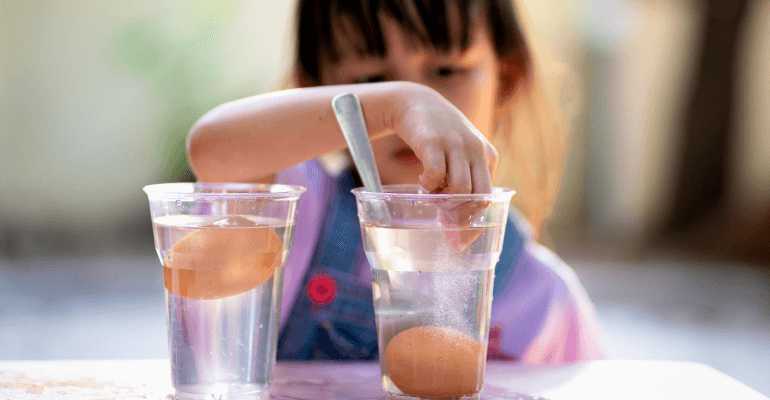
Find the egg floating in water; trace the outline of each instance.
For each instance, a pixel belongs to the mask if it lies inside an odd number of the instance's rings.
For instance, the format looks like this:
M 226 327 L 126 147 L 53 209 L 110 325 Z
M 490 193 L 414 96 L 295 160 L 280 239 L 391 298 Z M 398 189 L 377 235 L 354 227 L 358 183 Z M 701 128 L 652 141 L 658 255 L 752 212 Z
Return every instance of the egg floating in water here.
M 475 242 L 484 231 L 484 228 L 473 228 L 473 223 L 480 214 L 488 207 L 490 203 L 485 201 L 468 201 L 453 207 L 447 210 L 440 208 L 439 215 L 439 219 L 443 227 L 450 228 L 443 231 L 453 249 L 457 252 L 464 252 L 469 246 Z
M 230 216 L 194 230 L 172 246 L 163 264 L 165 288 L 170 292 L 182 297 L 194 299 L 217 299 L 239 294 L 255 288 L 270 279 L 282 262 L 282 240 L 272 228 L 259 226 L 253 221 L 245 217 Z
M 403 331 L 392 338 L 385 349 L 384 360 L 387 373 L 394 385 L 406 395 L 432 397 L 458 397 L 475 393 L 481 390 L 483 382 L 483 370 L 485 366 L 486 348 L 483 343 L 461 332 L 446 328 L 431 326 L 420 326 Z

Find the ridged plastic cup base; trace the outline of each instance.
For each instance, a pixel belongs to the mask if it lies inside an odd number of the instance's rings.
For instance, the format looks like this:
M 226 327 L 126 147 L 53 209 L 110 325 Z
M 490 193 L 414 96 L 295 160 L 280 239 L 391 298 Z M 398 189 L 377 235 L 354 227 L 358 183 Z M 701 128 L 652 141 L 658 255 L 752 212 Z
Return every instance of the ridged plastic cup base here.
M 425 397 L 413 396 L 397 393 L 387 392 L 387 399 L 390 400 L 479 400 L 480 398 L 478 393 L 463 396 L 459 397 Z
M 268 390 L 264 389 L 254 391 L 253 390 L 242 392 L 237 392 L 229 391 L 225 393 L 193 393 L 180 391 L 176 391 L 173 399 L 176 400 L 269 400 L 270 396 Z

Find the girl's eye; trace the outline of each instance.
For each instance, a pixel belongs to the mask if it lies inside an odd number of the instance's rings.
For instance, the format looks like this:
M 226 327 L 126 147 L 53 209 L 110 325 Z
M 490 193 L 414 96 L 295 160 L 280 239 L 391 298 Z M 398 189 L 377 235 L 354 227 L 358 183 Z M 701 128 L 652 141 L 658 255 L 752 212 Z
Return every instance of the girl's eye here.
M 435 77 L 444 78 L 448 78 L 458 74 L 462 72 L 462 70 L 458 68 L 449 66 L 441 66 L 443 67 L 433 68 L 432 73 Z
M 360 77 L 356 79 L 355 79 L 354 83 L 368 83 L 383 82 L 387 80 L 387 77 L 383 74 L 379 74 L 377 75 L 373 75 Z

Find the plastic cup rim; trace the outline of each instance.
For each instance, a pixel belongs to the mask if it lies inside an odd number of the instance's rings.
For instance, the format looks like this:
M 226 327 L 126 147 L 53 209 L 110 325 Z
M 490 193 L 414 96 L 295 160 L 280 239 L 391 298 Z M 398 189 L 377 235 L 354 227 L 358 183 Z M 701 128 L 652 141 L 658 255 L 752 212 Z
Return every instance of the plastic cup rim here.
M 395 185 L 383 185 L 384 192 L 372 192 L 363 187 L 354 188 L 350 191 L 358 198 L 390 200 L 388 199 L 424 200 L 481 201 L 508 200 L 516 193 L 513 189 L 500 187 L 493 187 L 491 193 L 457 194 L 431 194 L 419 185 L 415 184 L 399 184 Z M 410 189 L 416 191 L 423 191 L 426 193 L 406 193 L 394 191 L 398 189 Z
M 143 190 L 149 198 L 158 199 L 186 199 L 190 198 L 197 199 L 236 199 L 240 198 L 263 199 L 274 199 L 297 198 L 308 189 L 303 186 L 283 184 L 241 183 L 205 183 L 201 182 L 189 183 L 181 182 L 179 183 L 161 183 L 144 186 Z M 251 192 L 251 190 L 268 190 L 260 192 Z M 198 190 L 208 190 L 213 192 L 202 192 Z

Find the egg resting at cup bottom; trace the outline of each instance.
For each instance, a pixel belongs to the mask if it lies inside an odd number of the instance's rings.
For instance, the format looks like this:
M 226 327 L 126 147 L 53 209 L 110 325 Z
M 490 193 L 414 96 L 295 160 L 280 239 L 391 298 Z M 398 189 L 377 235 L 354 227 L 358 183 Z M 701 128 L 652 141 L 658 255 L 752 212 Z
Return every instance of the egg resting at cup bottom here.
M 483 343 L 461 332 L 446 328 L 431 326 L 421 326 L 402 331 L 390 340 L 385 351 L 384 358 L 387 374 L 398 389 L 407 395 L 433 397 L 458 397 L 475 393 L 481 390 L 483 382 L 483 370 L 485 366 L 486 348 Z

